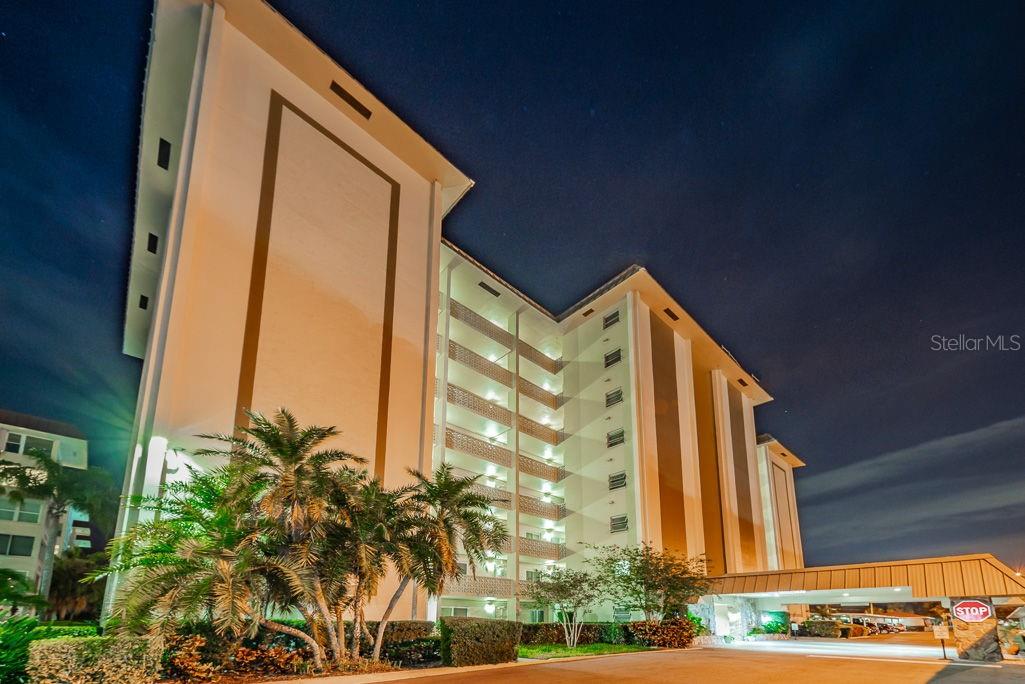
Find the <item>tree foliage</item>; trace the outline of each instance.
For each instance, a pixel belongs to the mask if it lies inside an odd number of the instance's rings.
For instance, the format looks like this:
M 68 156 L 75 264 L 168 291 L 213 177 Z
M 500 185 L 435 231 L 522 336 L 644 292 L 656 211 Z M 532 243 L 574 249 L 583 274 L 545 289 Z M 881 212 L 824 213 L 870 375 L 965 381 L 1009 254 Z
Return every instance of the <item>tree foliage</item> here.
M 537 606 L 555 609 L 562 625 L 567 647 L 572 648 L 576 647 L 582 627 L 584 615 L 602 598 L 603 592 L 601 584 L 593 573 L 587 571 L 563 569 L 555 567 L 543 573 L 537 578 L 527 582 L 523 590 L 524 596 Z
M 683 609 L 688 602 L 707 593 L 710 584 L 706 576 L 704 559 L 698 558 L 688 558 L 670 550 L 659 550 L 647 542 L 634 547 L 604 546 L 591 547 L 595 554 L 589 561 L 595 569 L 603 585 L 617 605 L 633 611 L 643 611 L 646 620 L 651 621 L 671 614 L 687 612 Z
M 376 660 L 392 610 L 411 581 L 434 595 L 460 570 L 453 560 L 458 547 L 472 560 L 502 547 L 508 537 L 504 527 L 490 515 L 488 499 L 471 492 L 476 477 L 458 478 L 444 465 L 431 478 L 412 471 L 413 484 L 390 489 L 359 467 L 363 459 L 322 445 L 338 433 L 333 427 L 303 426 L 284 408 L 271 418 L 250 412 L 250 424 L 233 435 L 207 435 L 225 446 L 196 453 L 221 457 L 226 465 L 206 472 L 192 471 L 189 481 L 169 484 L 163 497 L 139 497 L 129 503 L 141 509 L 140 523 L 110 544 L 111 570 L 95 574 L 122 573 L 125 579 L 114 606 L 121 629 L 168 633 L 184 622 L 209 620 L 218 634 L 236 642 L 262 628 L 299 638 L 311 651 L 316 669 L 360 656 L 361 643 L 371 642 Z M 388 570 L 395 570 L 401 580 L 373 636 L 364 615 L 365 605 L 377 595 Z M 275 617 L 297 613 L 305 619 L 306 632 Z M 351 617 L 352 632 L 346 635 L 346 615 Z

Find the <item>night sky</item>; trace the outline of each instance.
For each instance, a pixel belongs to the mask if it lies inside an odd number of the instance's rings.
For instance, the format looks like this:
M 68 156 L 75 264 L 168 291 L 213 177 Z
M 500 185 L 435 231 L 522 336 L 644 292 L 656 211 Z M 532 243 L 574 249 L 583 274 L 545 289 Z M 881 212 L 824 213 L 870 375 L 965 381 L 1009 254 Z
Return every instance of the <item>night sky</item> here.
M 773 433 L 808 463 L 798 480 L 807 563 L 817 564 L 992 550 L 1012 565 L 1025 560 L 1025 350 L 934 351 L 933 337 L 1020 335 L 1025 346 L 1025 3 L 735 3 L 409 3 L 273 0 L 277 8 L 478 183 L 445 222 L 446 235 L 545 306 L 559 312 L 631 262 L 643 264 L 777 399 L 757 411 L 759 430 Z M 74 422 L 88 434 L 93 461 L 122 474 L 141 363 L 120 353 L 135 186 L 135 162 L 151 5 L 137 1 L 2 3 L 0 14 L 0 407 Z

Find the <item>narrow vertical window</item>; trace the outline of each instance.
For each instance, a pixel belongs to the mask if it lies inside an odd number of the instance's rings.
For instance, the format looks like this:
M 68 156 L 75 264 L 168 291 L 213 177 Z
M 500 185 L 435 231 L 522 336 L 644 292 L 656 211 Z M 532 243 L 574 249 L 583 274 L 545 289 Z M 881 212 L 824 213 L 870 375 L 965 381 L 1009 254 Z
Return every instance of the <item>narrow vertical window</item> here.
M 171 152 L 171 146 L 170 142 L 160 137 L 158 148 L 157 163 L 160 168 L 169 169 Z

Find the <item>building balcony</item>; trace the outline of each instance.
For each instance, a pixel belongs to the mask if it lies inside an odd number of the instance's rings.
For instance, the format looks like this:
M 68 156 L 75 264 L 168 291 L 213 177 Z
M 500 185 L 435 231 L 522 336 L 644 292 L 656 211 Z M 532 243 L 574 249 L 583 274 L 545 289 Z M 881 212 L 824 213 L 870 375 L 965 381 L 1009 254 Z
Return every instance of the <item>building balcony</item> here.
M 559 520 L 565 517 L 567 513 L 565 506 L 554 502 L 546 502 L 541 499 L 520 493 L 519 498 L 519 512 L 523 514 L 533 515 L 542 518 L 553 520 Z
M 561 440 L 561 436 L 558 431 L 523 416 L 519 417 L 519 431 L 536 438 L 550 445 L 557 446 Z
M 450 316 L 471 328 L 511 350 L 517 348 L 515 335 L 487 319 L 456 300 L 450 298 L 449 305 Z M 558 374 L 562 368 L 562 359 L 553 359 L 530 345 L 520 340 L 518 347 L 520 356 L 552 374 Z
M 521 453 L 518 459 L 519 472 L 525 474 L 534 476 L 553 483 L 559 482 L 566 477 L 566 473 L 565 468 L 540 461 Z
M 447 397 L 449 403 L 466 409 L 495 422 L 509 427 L 513 427 L 513 412 L 470 391 L 448 382 Z M 520 415 L 519 420 L 519 427 L 520 431 L 556 447 L 561 442 L 561 436 L 559 432 L 549 427 Z
M 470 391 L 449 383 L 447 391 L 447 399 L 449 403 L 465 408 L 485 418 L 509 427 L 513 426 L 513 414 L 510 410 L 496 404 Z
M 450 339 L 448 346 L 449 358 L 466 366 L 480 374 L 511 388 L 513 384 L 513 373 L 507 369 L 464 346 Z
M 462 431 L 447 427 L 445 437 L 445 444 L 446 448 L 490 462 L 507 468 L 512 467 L 512 451 L 489 441 L 475 437 Z M 521 473 L 534 476 L 552 483 L 558 482 L 566 477 L 566 471 L 561 467 L 541 461 L 521 453 L 518 458 L 518 466 Z
M 519 392 L 523 395 L 532 399 L 553 410 L 559 409 L 561 405 L 561 397 L 552 393 L 533 383 L 521 377 L 519 381 Z
M 512 597 L 514 593 L 514 582 L 508 578 L 488 576 L 477 576 L 465 575 L 455 582 L 447 583 L 444 589 L 444 596 L 455 595 L 481 597 Z
M 518 551 L 519 555 L 551 560 L 561 560 L 570 554 L 565 545 L 536 539 L 529 539 L 522 537 L 518 541 Z

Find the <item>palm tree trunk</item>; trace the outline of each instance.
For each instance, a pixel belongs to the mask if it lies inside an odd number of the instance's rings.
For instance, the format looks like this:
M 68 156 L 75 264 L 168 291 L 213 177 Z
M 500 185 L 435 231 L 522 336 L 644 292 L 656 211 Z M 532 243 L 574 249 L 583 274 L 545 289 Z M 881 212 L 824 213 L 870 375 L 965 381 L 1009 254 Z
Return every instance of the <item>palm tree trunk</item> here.
M 379 662 L 382 648 L 384 633 L 391 615 L 394 609 L 409 583 L 411 579 L 407 576 L 402 578 L 401 582 L 391 598 L 378 624 L 372 659 Z
M 305 642 L 310 648 L 313 654 L 314 666 L 317 671 L 323 671 L 323 662 L 321 649 L 319 645 L 313 637 L 303 631 L 278 623 L 269 620 L 265 618 L 260 618 L 260 625 L 267 629 L 292 636 Z
M 40 576 L 38 592 L 44 599 L 48 598 L 52 578 L 54 558 L 54 549 L 56 544 L 55 533 L 60 525 L 62 516 L 58 516 L 54 511 L 51 504 L 47 504 L 45 517 L 46 523 L 40 547 L 42 572 Z
M 339 642 L 337 636 L 337 631 L 332 619 L 324 594 L 322 584 L 319 577 L 315 576 L 313 584 L 315 598 L 317 605 L 325 624 L 333 655 L 334 663 L 341 664 L 343 657 L 342 649 L 339 646 Z
M 361 604 L 362 600 L 361 593 L 362 589 L 360 583 L 357 582 L 352 606 L 353 618 L 353 631 L 351 641 L 351 657 L 356 660 L 359 657 L 361 633 L 360 619 L 362 615 L 362 611 Z

